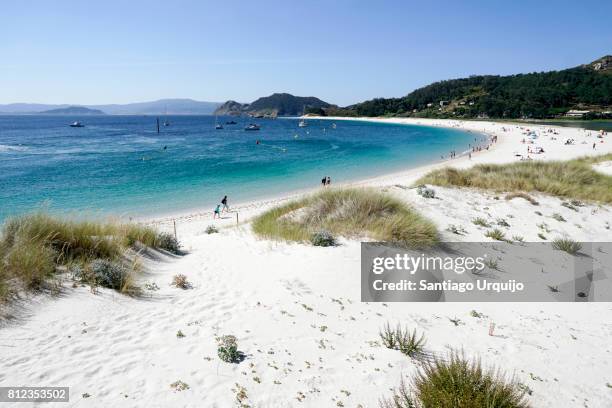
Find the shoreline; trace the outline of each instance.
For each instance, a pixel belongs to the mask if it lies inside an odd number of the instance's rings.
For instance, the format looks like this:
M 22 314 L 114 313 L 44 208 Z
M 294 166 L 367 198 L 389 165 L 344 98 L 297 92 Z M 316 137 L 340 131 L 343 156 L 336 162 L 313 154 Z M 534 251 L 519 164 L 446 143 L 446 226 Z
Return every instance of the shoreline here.
M 361 117 L 357 118 L 335 117 L 319 117 L 318 120 L 341 121 L 362 121 L 366 122 L 451 128 L 497 138 L 497 143 L 491 143 L 489 149 L 473 153 L 470 157 L 462 155 L 449 159 L 386 174 L 364 178 L 353 181 L 333 184 L 334 187 L 364 187 L 387 188 L 394 185 L 410 185 L 430 171 L 444 167 L 465 168 L 480 164 L 505 164 L 520 160 L 516 155 L 525 155 L 534 160 L 568 160 L 576 157 L 612 153 L 612 144 L 603 139 L 598 149 L 594 150 L 589 146 L 596 140 L 596 132 L 588 129 L 528 123 L 514 123 L 490 121 L 469 121 L 445 119 L 399 118 L 379 118 Z M 318 191 L 321 187 L 314 187 L 301 190 L 289 191 L 273 196 L 232 204 L 230 195 L 230 212 L 222 214 L 220 219 L 213 220 L 212 209 L 197 207 L 191 210 L 133 218 L 133 220 L 169 231 L 174 228 L 174 223 L 186 228 L 187 234 L 211 224 L 222 227 L 247 223 L 252 218 L 273 207 Z M 527 146 L 537 146 L 545 147 L 545 153 L 526 155 Z M 522 143 L 527 137 L 527 130 L 536 132 L 539 136 L 536 143 Z M 572 139 L 576 142 L 568 147 L 562 143 L 565 139 Z
M 382 183 L 393 184 L 392 180 L 401 179 L 412 179 L 416 180 L 428 172 L 449 165 L 462 168 L 471 165 L 481 163 L 482 157 L 489 156 L 499 149 L 499 146 L 507 141 L 503 135 L 473 128 L 462 128 L 463 124 L 475 123 L 480 124 L 484 122 L 477 122 L 433 119 L 434 123 L 420 123 L 424 120 L 373 118 L 318 117 L 315 119 L 330 120 L 361 121 L 375 123 L 437 127 L 442 127 L 452 129 L 458 129 L 471 133 L 485 135 L 490 139 L 493 135 L 498 137 L 497 143 L 491 143 L 489 149 L 474 153 L 473 160 L 470 160 L 464 151 L 452 159 L 448 158 L 424 165 L 392 172 L 340 183 L 334 183 L 333 187 L 372 187 Z M 289 201 L 320 191 L 320 186 L 297 190 L 288 190 L 278 194 L 258 199 L 238 202 L 230 207 L 232 213 L 247 214 L 246 218 L 238 217 L 242 223 L 253 217 L 252 213 L 254 209 L 262 210 Z M 194 207 L 193 209 L 132 218 L 136 221 L 149 225 L 160 226 L 170 225 L 174 222 L 205 220 L 212 220 L 212 209 L 205 209 L 201 207 Z

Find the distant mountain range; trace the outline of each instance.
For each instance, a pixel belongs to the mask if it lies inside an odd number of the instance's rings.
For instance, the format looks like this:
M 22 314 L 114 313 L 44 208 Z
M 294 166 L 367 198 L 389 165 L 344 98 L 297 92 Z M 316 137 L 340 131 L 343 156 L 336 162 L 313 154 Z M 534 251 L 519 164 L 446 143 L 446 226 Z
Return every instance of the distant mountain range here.
M 39 112 L 39 114 L 48 115 L 102 115 L 106 114 L 102 111 L 97 109 L 92 109 L 84 107 L 76 106 L 68 106 L 70 107 L 53 109 Z
M 0 106 L 0 114 L 41 114 L 72 115 L 95 114 L 152 115 L 170 114 L 219 115 L 248 115 L 258 117 L 295 116 L 304 114 L 350 116 L 391 116 L 447 118 L 548 118 L 564 116 L 589 119 L 598 118 L 612 118 L 612 56 L 608 55 L 590 63 L 560 71 L 540 72 L 504 76 L 494 75 L 476 75 L 465 78 L 440 81 L 415 90 L 403 97 L 393 98 L 377 98 L 342 108 L 315 97 L 302 97 L 284 93 L 275 93 L 246 104 L 230 100 L 224 103 L 195 101 L 191 99 L 162 99 L 157 101 L 123 104 L 73 106 L 17 103 Z
M 269 96 L 260 98 L 249 104 L 242 104 L 231 100 L 224 103 L 215 110 L 214 114 L 219 115 L 237 115 L 248 114 L 252 116 L 292 116 L 301 115 L 304 113 L 320 113 L 322 109 L 334 106 L 315 97 L 304 97 L 296 96 L 286 93 L 275 93 Z
M 41 104 L 17 103 L 0 105 L 0 114 L 66 114 L 70 115 L 83 114 L 93 114 L 95 113 L 85 111 L 79 113 L 76 111 L 70 112 L 76 108 L 84 108 L 90 110 L 97 110 L 104 114 L 137 115 L 158 115 L 166 113 L 171 114 L 183 114 L 206 115 L 212 114 L 216 108 L 221 104 L 217 102 L 210 102 L 198 101 L 190 99 L 163 99 L 155 101 L 123 104 L 93 105 L 76 105 L 60 104 L 56 105 L 50 104 Z M 53 112 L 61 109 L 69 109 L 65 113 Z

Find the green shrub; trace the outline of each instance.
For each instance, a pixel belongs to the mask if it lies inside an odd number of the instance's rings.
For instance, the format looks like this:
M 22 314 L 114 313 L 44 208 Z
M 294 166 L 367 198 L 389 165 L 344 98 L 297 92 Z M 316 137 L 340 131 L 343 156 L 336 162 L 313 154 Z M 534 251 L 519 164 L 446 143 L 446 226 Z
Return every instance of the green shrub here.
M 383 344 L 386 348 L 392 349 L 396 349 L 397 344 L 395 332 L 387 322 L 382 330 L 378 332 Z
M 497 221 L 497 225 L 505 227 L 510 227 L 510 224 L 503 218 L 498 218 Z
M 582 248 L 581 244 L 569 238 L 558 238 L 552 241 L 552 245 L 554 249 L 560 250 L 568 253 L 569 254 L 574 255 L 579 252 Z
M 157 247 L 165 250 L 174 254 L 180 254 L 180 244 L 175 237 L 171 234 L 163 232 L 158 235 L 157 240 Z
M 447 228 L 447 231 L 457 235 L 463 235 L 467 233 L 467 232 L 464 227 L 460 225 L 458 226 L 453 224 L 449 224 Z
M 497 260 L 492 258 L 488 258 L 484 261 L 484 265 L 488 267 L 489 269 L 494 270 L 499 270 L 499 264 Z
M 515 380 L 507 381 L 504 376 L 492 370 L 483 369 L 479 361 L 469 361 L 456 353 L 452 353 L 448 359 L 435 358 L 432 362 L 425 362 L 416 375 L 410 388 L 403 380 L 391 399 L 381 400 L 380 407 L 386 408 L 526 408 L 530 406 L 525 398 L 525 391 Z
M 472 220 L 473 224 L 487 228 L 488 228 L 491 226 L 489 222 L 483 218 L 482 217 L 478 217 Z
M 396 334 L 398 340 L 399 348 L 400 352 L 409 357 L 413 357 L 422 353 L 424 349 L 425 343 L 425 337 L 423 333 L 420 337 L 417 337 L 416 328 L 411 333 L 406 328 L 404 331 L 398 330 Z
M 221 360 L 225 362 L 232 363 L 239 363 L 242 359 L 242 354 L 238 350 L 238 346 L 236 341 L 236 337 L 231 335 L 225 335 L 218 339 L 218 355 Z
M 209 234 L 214 234 L 219 232 L 218 228 L 217 227 L 213 225 L 208 225 L 205 231 L 205 233 L 211 235 Z
M 554 213 L 552 216 L 552 218 L 560 222 L 566 222 L 566 220 L 562 215 L 558 213 Z
M 506 241 L 505 235 L 504 232 L 496 228 L 495 229 L 487 231 L 485 234 L 485 236 L 498 241 Z
M 89 271 L 96 284 L 100 286 L 112 289 L 121 290 L 128 283 L 129 277 L 129 273 L 127 268 L 119 262 L 105 259 L 95 259 L 89 266 Z
M 435 190 L 431 188 L 429 188 L 424 185 L 419 185 L 417 188 L 417 193 L 421 196 L 425 198 L 435 198 Z
M 184 391 L 190 389 L 190 386 L 186 383 L 180 380 L 178 380 L 170 384 L 170 388 L 174 390 L 175 391 L 179 391 L 177 392 Z
M 388 348 L 398 350 L 408 357 L 413 357 L 423 352 L 425 344 L 425 335 L 417 336 L 416 329 L 411 332 L 407 329 L 404 329 L 399 325 L 393 330 L 388 323 L 387 323 L 379 333 L 379 335 L 384 346 Z
M 315 246 L 327 247 L 336 245 L 336 240 L 332 234 L 328 231 L 322 230 L 313 233 L 310 239 L 311 243 Z

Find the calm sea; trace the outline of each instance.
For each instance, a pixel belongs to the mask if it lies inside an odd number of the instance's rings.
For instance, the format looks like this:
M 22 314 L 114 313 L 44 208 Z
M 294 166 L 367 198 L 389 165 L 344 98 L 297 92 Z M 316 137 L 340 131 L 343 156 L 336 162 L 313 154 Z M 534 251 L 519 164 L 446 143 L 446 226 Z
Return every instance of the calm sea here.
M 261 131 L 245 131 L 246 119 L 236 119 L 237 125 L 225 125 L 230 118 L 218 118 L 224 126 L 223 131 L 214 129 L 215 118 L 208 116 L 169 116 L 170 126 L 161 126 L 160 133 L 156 131 L 155 117 L 125 116 L 62 117 L 54 116 L 0 116 L 0 219 L 42 208 L 53 213 L 74 213 L 92 216 L 112 215 L 125 216 L 144 216 L 186 211 L 197 208 L 209 209 L 227 193 L 232 204 L 318 186 L 323 176 L 330 176 L 333 182 L 348 181 L 414 167 L 439 160 L 451 150 L 465 151 L 478 135 L 458 130 L 407 125 L 378 124 L 355 121 L 338 121 L 334 129 L 330 121 L 310 119 L 308 128 L 299 128 L 296 119 L 251 120 L 261 125 Z M 72 128 L 68 124 L 79 119 L 86 127 Z

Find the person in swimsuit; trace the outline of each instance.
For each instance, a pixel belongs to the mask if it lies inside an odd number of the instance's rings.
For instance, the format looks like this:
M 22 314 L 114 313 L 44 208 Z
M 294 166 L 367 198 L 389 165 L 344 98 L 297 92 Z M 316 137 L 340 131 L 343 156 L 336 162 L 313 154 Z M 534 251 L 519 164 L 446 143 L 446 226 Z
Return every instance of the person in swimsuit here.
M 221 203 L 223 206 L 222 211 L 228 211 L 229 213 L 229 207 L 227 203 L 227 201 L 228 203 L 227 196 L 226 194 L 222 200 L 221 199 Z
M 221 206 L 222 205 L 218 204 L 215 209 L 214 212 L 213 219 L 217 218 L 218 216 L 220 219 L 220 210 L 221 212 L 220 208 Z

